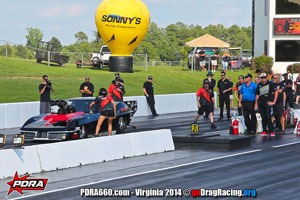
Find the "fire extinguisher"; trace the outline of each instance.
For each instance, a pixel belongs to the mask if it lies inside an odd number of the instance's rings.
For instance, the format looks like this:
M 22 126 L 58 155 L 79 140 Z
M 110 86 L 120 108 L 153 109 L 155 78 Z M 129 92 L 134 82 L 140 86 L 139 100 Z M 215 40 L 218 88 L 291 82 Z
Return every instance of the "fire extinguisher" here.
M 297 136 L 300 136 L 300 123 L 298 123 L 297 126 Z
M 239 130 L 238 125 L 239 127 L 239 122 L 235 119 L 232 124 L 233 126 L 233 133 L 234 135 L 239 134 Z

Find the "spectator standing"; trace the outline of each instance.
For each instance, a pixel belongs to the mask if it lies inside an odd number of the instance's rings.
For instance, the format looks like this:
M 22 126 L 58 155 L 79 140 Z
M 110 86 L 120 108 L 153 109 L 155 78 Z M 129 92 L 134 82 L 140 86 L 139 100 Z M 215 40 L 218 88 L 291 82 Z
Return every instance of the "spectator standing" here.
M 116 84 L 116 78 L 120 78 L 119 79 L 120 84 L 124 86 L 124 80 L 122 79 L 121 78 L 119 73 L 117 73 L 119 72 L 115 73 L 115 78 L 112 82 L 112 84 Z
M 234 108 L 233 97 L 233 82 L 231 81 L 231 77 L 228 77 L 228 79 L 230 83 L 230 87 L 232 88 L 229 92 L 230 104 L 232 110 Z
M 215 103 L 214 98 L 214 94 L 209 88 L 209 83 L 206 79 L 203 84 L 203 87 L 199 89 L 196 95 L 198 108 L 198 112 L 195 118 L 194 123 L 196 123 L 200 115 L 203 115 L 204 112 L 209 114 L 210 115 L 211 129 L 215 129 L 217 128 L 214 123 L 213 114 L 214 107 Z
M 205 68 L 206 64 L 206 59 L 205 61 L 206 57 L 206 54 L 204 49 L 203 47 L 199 53 L 199 63 L 202 70 L 202 71 L 206 71 L 206 66 Z
M 259 84 L 261 80 L 260 76 L 255 76 L 254 81 L 257 85 Z
M 274 101 L 274 87 L 272 87 L 272 84 L 268 81 L 266 73 L 261 73 L 260 77 L 261 81 L 258 85 L 256 91 L 256 95 L 255 110 L 259 110 L 262 120 L 262 122 L 263 132 L 259 135 L 263 136 L 267 136 L 269 132 L 270 136 L 276 136 L 273 130 L 273 126 L 271 118 L 271 106 L 267 104 Z M 275 98 L 277 99 L 277 92 Z
M 283 74 L 284 80 L 282 82 L 284 86 L 284 91 L 286 95 L 286 102 L 285 109 L 292 108 L 294 107 L 293 90 L 292 88 L 293 84 L 292 80 L 288 79 L 288 74 L 286 73 Z
M 152 81 L 152 76 L 149 76 L 148 79 L 149 80 L 145 82 L 143 86 L 143 90 L 145 97 L 146 95 L 147 102 L 151 110 L 153 118 L 154 117 L 159 116 L 156 111 L 155 109 L 155 105 L 154 92 Z
M 246 81 L 242 86 L 240 92 L 239 103 L 239 107 L 242 107 L 243 109 L 243 115 L 245 119 L 245 123 L 247 128 L 247 133 L 248 135 L 252 135 L 256 134 L 256 116 L 254 108 L 256 99 L 256 91 L 257 87 L 256 83 L 252 82 L 252 75 L 250 74 L 245 75 Z
M 274 95 L 274 100 L 275 101 L 267 103 L 271 106 L 273 106 L 273 110 L 275 118 L 277 131 L 281 134 L 283 134 L 285 133 L 284 120 L 285 122 L 284 115 L 284 104 L 286 96 L 285 95 L 284 90 L 284 86 L 282 82 L 280 82 L 280 77 L 277 73 L 275 76 L 274 74 L 274 82 L 272 85 L 274 89 L 275 93 L 277 93 L 277 99 L 275 98 L 276 96 Z
M 230 54 L 226 51 L 224 51 L 222 58 L 222 69 L 223 71 L 227 71 L 228 69 L 228 65 L 230 57 Z
M 235 93 L 235 97 L 237 100 L 237 104 L 239 104 L 240 91 L 242 86 L 245 82 L 244 80 L 244 76 L 242 75 L 240 75 L 239 78 L 239 80 L 235 85 L 234 89 Z M 242 108 L 238 106 L 238 115 L 241 116 L 242 116 Z
M 115 85 L 113 82 L 110 86 L 107 92 L 111 94 L 112 97 L 115 102 L 119 102 L 123 101 L 123 96 L 125 93 L 125 89 L 123 85 L 121 84 L 120 79 L 121 78 L 117 77 L 115 79 Z
M 226 104 L 227 114 L 227 120 L 230 121 L 230 101 L 229 96 L 230 90 L 232 90 L 230 82 L 227 78 L 226 80 L 226 74 L 225 72 L 221 72 L 221 79 L 219 80 L 217 85 L 218 89 L 219 100 L 220 108 L 220 116 L 218 120 L 220 121 L 223 120 L 223 115 L 224 103 Z
M 217 67 L 218 61 L 218 56 L 219 56 L 215 49 L 212 50 L 213 54 L 211 57 L 211 67 L 212 65 L 211 70 L 213 72 L 215 72 Z
M 300 94 L 300 74 L 299 74 L 294 84 L 295 84 L 294 87 L 295 94 L 296 98 L 296 104 L 298 105 Z
M 94 92 L 94 85 L 90 82 L 90 78 L 89 77 L 85 77 L 85 82 L 81 84 L 80 88 L 79 90 L 82 95 L 82 97 L 92 97 Z
M 40 96 L 40 114 L 49 113 L 51 112 L 51 108 L 50 101 L 51 101 L 50 92 L 53 92 L 54 90 L 53 86 L 52 88 L 52 84 L 49 79 L 48 81 L 48 77 L 47 75 L 43 75 L 42 77 L 43 81 L 42 82 L 39 86 L 39 91 L 41 95 Z

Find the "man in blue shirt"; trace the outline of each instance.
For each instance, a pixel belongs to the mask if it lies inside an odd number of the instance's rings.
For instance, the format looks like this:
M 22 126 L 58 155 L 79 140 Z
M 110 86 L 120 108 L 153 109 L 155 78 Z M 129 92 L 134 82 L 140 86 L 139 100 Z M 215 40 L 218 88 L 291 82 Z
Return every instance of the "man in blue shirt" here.
M 247 133 L 245 134 L 252 135 L 256 134 L 256 116 L 254 108 L 255 105 L 256 95 L 257 84 L 253 82 L 252 81 L 252 75 L 250 74 L 245 75 L 246 81 L 242 86 L 240 92 L 239 103 L 239 107 L 242 107 L 243 111 L 243 115 L 245 120 L 245 122 L 247 129 Z

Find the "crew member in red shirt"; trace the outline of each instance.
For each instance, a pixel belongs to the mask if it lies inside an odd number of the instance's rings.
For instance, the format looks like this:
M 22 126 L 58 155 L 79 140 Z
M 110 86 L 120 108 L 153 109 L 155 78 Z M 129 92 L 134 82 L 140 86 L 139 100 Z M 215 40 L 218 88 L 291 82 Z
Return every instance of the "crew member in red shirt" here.
M 125 94 L 125 90 L 124 86 L 120 83 L 120 78 L 118 77 L 116 77 L 115 81 L 116 82 L 111 84 L 108 90 L 108 93 L 110 93 L 114 101 L 118 102 L 123 101 L 123 95 Z
M 89 107 L 91 115 L 93 113 L 92 110 L 92 106 L 95 104 L 100 104 L 100 116 L 96 127 L 95 136 L 98 136 L 101 126 L 104 120 L 108 117 L 108 134 L 109 136 L 112 135 L 112 123 L 114 118 L 115 120 L 116 116 L 116 105 L 113 99 L 110 95 L 107 95 L 107 92 L 105 88 L 101 88 L 99 91 L 99 96 L 91 103 Z
M 211 129 L 215 129 L 217 128 L 214 123 L 213 114 L 215 102 L 214 97 L 214 93 L 209 88 L 209 82 L 204 80 L 203 87 L 199 89 L 196 95 L 197 96 L 198 112 L 195 118 L 194 123 L 196 123 L 201 114 L 202 116 L 204 112 L 207 114 L 209 113 L 210 117 L 211 127 Z

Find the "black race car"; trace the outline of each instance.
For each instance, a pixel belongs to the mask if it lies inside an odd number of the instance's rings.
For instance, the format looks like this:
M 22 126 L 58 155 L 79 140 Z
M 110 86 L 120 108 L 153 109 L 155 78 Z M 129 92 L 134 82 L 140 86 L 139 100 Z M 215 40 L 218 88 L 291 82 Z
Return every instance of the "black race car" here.
M 61 100 L 51 101 L 52 111 L 56 108 L 57 112 L 53 113 L 44 114 L 32 117 L 21 127 L 20 132 L 25 135 L 25 140 L 65 140 L 81 138 L 86 138 L 89 134 L 94 135 L 98 119 L 100 115 L 100 105 L 94 104 L 92 108 L 93 114 L 89 114 L 89 104 L 96 99 L 92 97 L 81 97 L 79 98 L 74 98 L 67 100 Z M 137 101 L 126 101 L 124 102 L 116 102 L 116 119 L 113 120 L 113 129 L 118 134 L 124 133 L 137 109 Z M 105 120 L 101 127 L 100 133 L 107 130 L 107 122 Z

